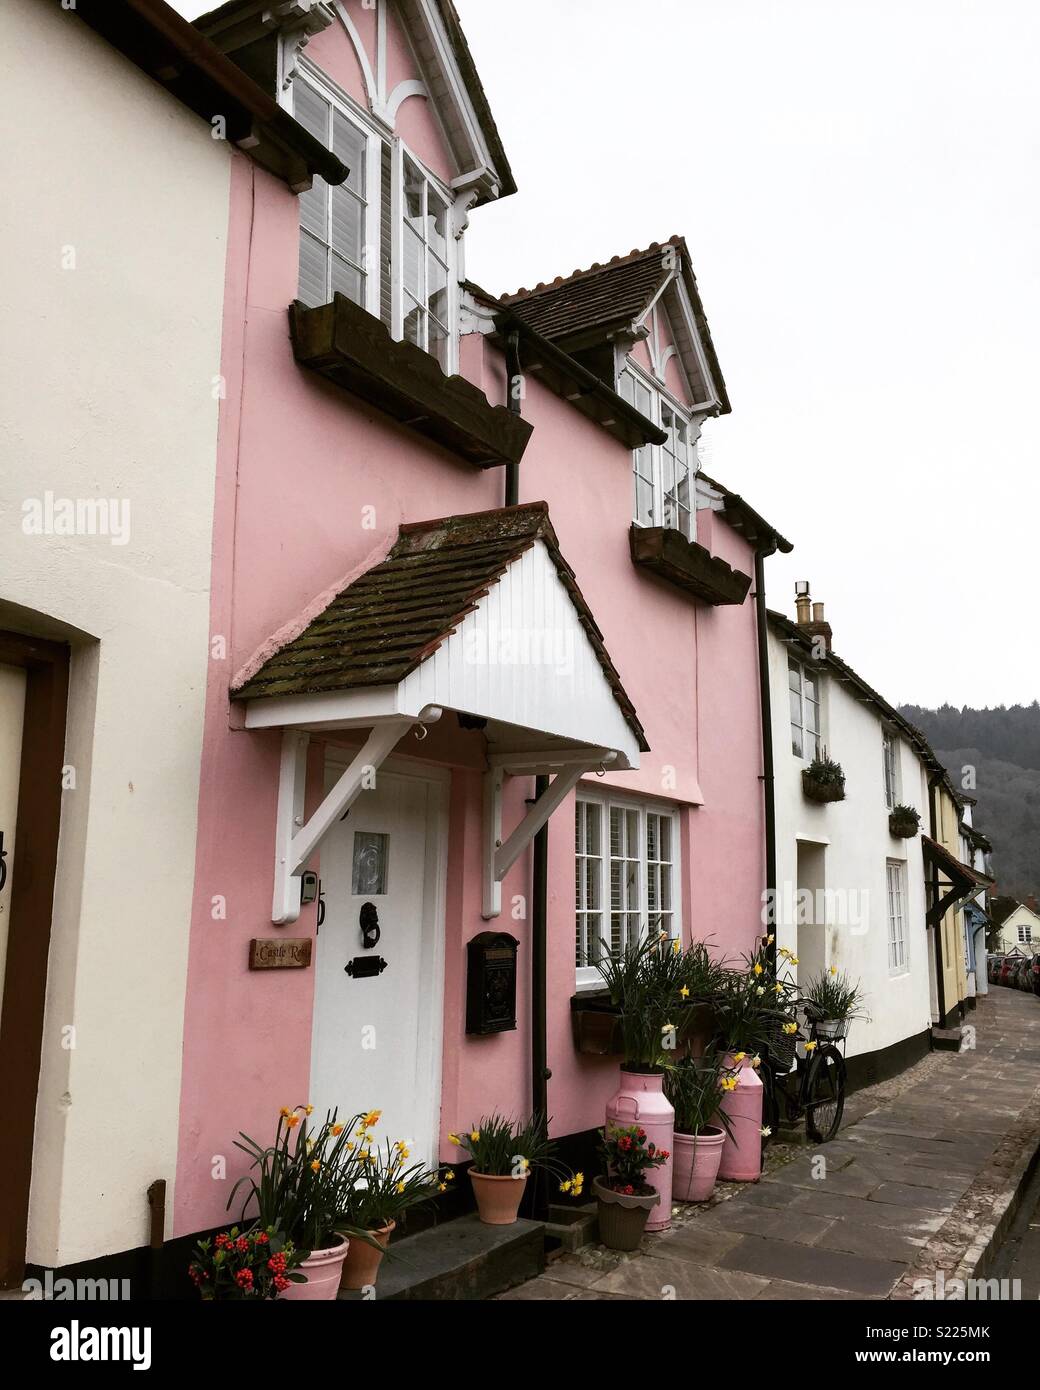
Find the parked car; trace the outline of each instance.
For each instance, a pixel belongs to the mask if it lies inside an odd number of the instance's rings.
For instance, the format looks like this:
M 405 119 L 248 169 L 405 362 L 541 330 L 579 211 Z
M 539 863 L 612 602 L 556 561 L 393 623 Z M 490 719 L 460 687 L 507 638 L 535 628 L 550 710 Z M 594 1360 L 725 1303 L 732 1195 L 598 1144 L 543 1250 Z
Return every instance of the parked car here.
M 1000 969 L 1003 961 L 1003 957 L 992 953 L 987 957 L 987 974 L 988 982 L 992 985 L 999 983 L 999 979 Z
M 1002 962 L 998 978 L 998 983 L 1002 985 L 1009 986 L 1011 982 L 1009 977 L 1013 967 L 1014 961 L 1013 957 L 1007 955 Z
M 1030 968 L 1031 985 L 1032 991 L 1037 997 L 1040 997 L 1040 952 L 1032 957 Z

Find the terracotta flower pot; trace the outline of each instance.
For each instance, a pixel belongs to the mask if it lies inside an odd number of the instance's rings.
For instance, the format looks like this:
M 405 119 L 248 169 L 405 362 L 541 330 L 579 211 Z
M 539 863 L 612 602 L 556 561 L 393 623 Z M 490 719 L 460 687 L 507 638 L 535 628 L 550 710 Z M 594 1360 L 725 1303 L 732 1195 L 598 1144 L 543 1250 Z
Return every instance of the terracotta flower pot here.
M 348 1251 L 349 1242 L 345 1236 L 337 1235 L 335 1245 L 313 1251 L 298 1267 L 298 1272 L 306 1276 L 306 1283 L 293 1283 L 278 1296 L 282 1299 L 289 1300 L 331 1301 L 336 1299 L 339 1289 L 342 1267 Z
M 681 1201 L 704 1202 L 711 1198 L 721 1162 L 725 1135 L 724 1129 L 708 1126 L 697 1135 L 674 1133 L 673 1197 Z
M 507 1225 L 516 1223 L 518 1209 L 526 1187 L 527 1173 L 521 1178 L 515 1178 L 510 1175 L 493 1175 L 476 1172 L 471 1169 L 469 1173 L 477 1203 L 479 1219 L 485 1224 L 498 1225 Z
M 600 1241 L 609 1248 L 618 1251 L 632 1251 L 638 1248 L 652 1208 L 661 1201 L 660 1194 L 655 1191 L 646 1196 L 622 1194 L 608 1187 L 601 1178 L 596 1177 L 592 1185 L 598 1201 Z
M 358 1239 L 349 1240 L 347 1255 L 343 1265 L 339 1288 L 349 1290 L 358 1290 L 375 1285 L 384 1253 L 396 1224 L 393 1220 L 387 1226 L 366 1232 L 370 1237 L 379 1242 L 381 1248 L 377 1249 Z

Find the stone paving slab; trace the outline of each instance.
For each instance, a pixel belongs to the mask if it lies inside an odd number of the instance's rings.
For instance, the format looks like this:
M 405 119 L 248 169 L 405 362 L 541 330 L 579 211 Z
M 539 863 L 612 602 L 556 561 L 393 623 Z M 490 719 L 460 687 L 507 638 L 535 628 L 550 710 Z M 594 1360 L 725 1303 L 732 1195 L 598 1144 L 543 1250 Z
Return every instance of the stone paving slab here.
M 913 1297 L 914 1280 L 966 1268 L 976 1244 L 1007 1207 L 1027 1161 L 1040 1143 L 1040 1001 L 1019 991 L 995 989 L 970 1017 L 977 1046 L 970 1052 L 935 1051 L 902 1076 L 849 1097 L 840 1139 L 814 1150 L 785 1143 L 771 1145 L 767 1174 L 755 1185 L 720 1184 L 710 1205 L 674 1207 L 672 1230 L 644 1239 L 640 1251 L 626 1257 L 597 1246 L 553 1260 L 543 1276 L 502 1297 L 540 1299 L 796 1300 Z

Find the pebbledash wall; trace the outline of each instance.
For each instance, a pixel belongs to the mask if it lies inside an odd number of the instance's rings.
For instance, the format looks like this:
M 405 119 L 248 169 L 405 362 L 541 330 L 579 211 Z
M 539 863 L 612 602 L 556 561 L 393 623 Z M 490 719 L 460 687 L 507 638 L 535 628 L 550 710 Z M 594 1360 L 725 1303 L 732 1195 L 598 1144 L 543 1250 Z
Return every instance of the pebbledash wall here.
M 1 488 L 0 627 L 70 642 L 71 680 L 65 761 L 75 772 L 75 787 L 64 791 L 50 954 L 27 1251 L 28 1260 L 51 1267 L 145 1244 L 148 1232 L 147 1185 L 175 1172 L 183 1020 L 209 628 L 209 586 L 217 417 L 212 381 L 219 369 L 230 161 L 227 146 L 209 139 L 199 120 L 59 5 L 9 0 L 0 7 L 7 103 L 24 117 L 0 153 L 5 190 L 0 225 L 5 262 Z M 117 524 L 129 521 L 124 544 L 105 534 L 26 534 L 24 503 L 47 500 L 115 499 Z M 40 107 L 40 71 L 46 71 L 46 109 Z
M 238 154 L 233 155 L 222 368 L 228 387 L 221 409 L 210 626 L 228 638 L 228 662 L 209 666 L 186 1004 L 174 1236 L 209 1227 L 224 1219 L 228 1192 L 244 1165 L 231 1146 L 236 1133 L 270 1134 L 278 1106 L 305 1101 L 309 1086 L 314 970 L 248 972 L 247 941 L 273 934 L 270 918 L 280 733 L 243 730 L 241 712 L 228 701 L 230 680 L 281 628 L 385 556 L 401 523 L 502 506 L 503 470 L 480 471 L 297 366 L 289 342 L 287 308 L 297 293 L 299 203 L 284 187 Z M 671 801 L 682 809 L 684 934 L 711 938 L 728 955 L 747 950 L 759 929 L 764 872 L 761 743 L 754 602 L 713 611 L 634 569 L 629 552 L 633 460 L 627 447 L 531 379 L 522 411 L 535 430 L 520 467 L 520 501 L 545 499 L 561 544 L 652 745 L 638 772 L 603 780 Z M 499 920 L 521 943 L 516 1032 L 472 1040 L 464 1032 L 465 942 L 487 926 L 480 914 L 482 736 L 446 718 L 404 751 L 451 769 L 440 1151 L 444 1161 L 457 1157 L 446 1132 L 493 1108 L 518 1114 L 530 1106 L 529 921 Z M 557 1136 L 601 1125 L 605 1102 L 616 1085 L 616 1060 L 578 1056 L 571 1041 L 569 1000 L 575 989 L 573 797 L 549 822 L 548 1104 Z M 412 95 L 397 111 L 397 129 L 445 183 L 457 173 L 426 98 Z M 363 74 L 343 25 L 336 24 L 312 39 L 305 54 L 365 108 Z M 484 338 L 472 334 L 461 342 L 462 369 L 496 404 L 505 401 L 504 362 Z M 745 574 L 754 572 L 752 548 L 717 515 L 701 514 L 702 540 Z M 530 893 L 531 857 L 523 854 L 503 882 L 503 901 Z M 516 824 L 532 782 L 520 777 L 507 782 L 506 824 Z M 315 738 L 310 760 L 309 804 L 319 796 L 323 749 Z M 390 48 L 399 81 L 408 71 L 390 16 Z M 304 907 L 292 933 L 314 935 L 315 907 Z M 357 6 L 360 41 L 374 43 L 374 27 Z M 214 899 L 226 901 L 226 917 L 214 917 Z
M 846 1056 L 862 1059 L 855 1070 L 860 1080 L 871 1079 L 871 1066 L 882 1072 L 901 1069 L 908 1059 L 901 1049 L 915 1045 L 924 1053 L 933 1016 L 931 938 L 925 924 L 925 877 L 920 837 L 895 839 L 889 829 L 882 756 L 884 725 L 879 712 L 824 662 L 814 662 L 806 650 L 786 639 L 789 633 L 770 620 L 769 655 L 776 797 L 778 910 L 777 943 L 799 957 L 793 973 L 800 983 L 833 966 L 861 983 L 868 1019 L 854 1021 L 846 1044 Z M 820 806 L 804 797 L 801 773 L 810 761 L 793 753 L 788 679 L 789 656 L 804 662 L 821 682 L 821 727 L 827 754 L 841 765 L 846 777 L 845 800 Z M 926 770 L 908 741 L 897 733 L 899 801 L 914 806 L 921 814 L 923 832 L 928 830 L 928 782 Z M 903 876 L 905 960 L 889 963 L 887 864 L 899 864 Z M 815 921 L 799 923 L 795 896 L 800 888 L 825 890 Z

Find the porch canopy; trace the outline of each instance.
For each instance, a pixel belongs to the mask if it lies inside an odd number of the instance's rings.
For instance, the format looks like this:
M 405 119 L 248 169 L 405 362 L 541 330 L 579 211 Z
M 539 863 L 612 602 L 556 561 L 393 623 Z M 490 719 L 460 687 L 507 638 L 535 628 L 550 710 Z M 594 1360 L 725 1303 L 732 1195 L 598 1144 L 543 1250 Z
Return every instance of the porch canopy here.
M 929 836 L 921 834 L 922 847 L 926 870 L 931 869 L 936 889 L 935 899 L 925 915 L 928 926 L 936 926 L 949 910 L 959 908 L 972 901 L 983 890 L 994 886 L 994 880 L 966 866 L 941 844 Z M 944 895 L 939 892 L 939 874 L 948 881 L 941 886 L 948 890 Z
M 448 708 L 484 729 L 488 748 L 484 806 L 484 917 L 498 915 L 504 874 L 584 773 L 600 768 L 635 769 L 648 744 L 594 619 L 560 550 L 544 501 L 515 507 L 403 525 L 386 559 L 360 575 L 275 650 L 247 666 L 232 685 L 232 698 L 245 703 L 245 728 L 284 730 L 276 833 L 273 920 L 282 925 L 298 918 L 301 873 L 326 834 L 372 779 L 379 766 L 409 729 L 434 722 Z M 350 729 L 369 730 L 367 739 L 337 784 L 305 824 L 303 804 L 306 752 L 310 734 Z M 502 789 L 506 775 L 546 773 L 553 779 L 519 824 L 503 838 Z

